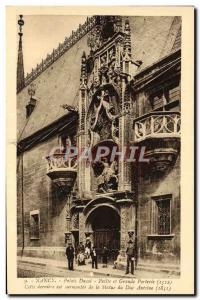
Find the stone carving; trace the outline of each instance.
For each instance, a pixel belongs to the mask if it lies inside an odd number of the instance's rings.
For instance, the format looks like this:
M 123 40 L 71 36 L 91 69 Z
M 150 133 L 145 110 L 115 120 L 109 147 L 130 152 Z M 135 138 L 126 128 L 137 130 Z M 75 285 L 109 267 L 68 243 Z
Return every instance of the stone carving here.
M 55 153 L 47 157 L 46 157 L 48 164 L 48 171 L 56 170 L 60 168 L 68 168 L 76 170 L 77 168 L 77 161 L 76 157 L 70 157 L 66 156 L 67 150 L 68 147 L 75 146 L 76 140 L 75 142 L 75 137 L 68 137 L 65 139 L 65 143 L 63 147 L 63 152 Z
M 90 127 L 89 131 L 90 141 L 91 146 L 100 141 L 100 140 L 111 139 L 115 142 L 117 143 L 118 141 L 118 109 L 119 103 L 118 105 L 117 97 L 113 96 L 111 96 L 108 90 L 100 91 L 102 92 L 98 95 L 97 95 L 90 107 L 89 112 L 89 117 Z
M 95 26 L 91 31 L 88 36 L 88 45 L 90 48 L 92 53 L 98 50 L 105 43 L 116 33 L 121 31 L 122 29 L 122 17 L 120 16 L 96 16 L 96 20 Z
M 102 164 L 103 168 L 103 170 L 101 174 L 97 177 L 97 183 L 98 187 L 97 191 L 100 193 L 105 192 L 110 192 L 114 190 L 117 190 L 118 184 L 118 174 L 117 176 L 118 170 L 117 163 L 118 162 L 114 161 L 111 163 L 110 163 L 106 160 L 104 161 L 98 162 L 98 164 Z
M 102 42 L 101 39 L 101 26 L 98 25 L 94 27 L 91 31 L 88 37 L 88 46 L 90 47 L 91 51 L 95 51 L 100 47 Z
M 150 136 L 163 137 L 172 136 L 180 136 L 181 131 L 180 128 L 180 124 L 181 120 L 179 114 L 175 112 L 165 112 L 167 113 L 159 112 L 158 113 L 154 112 L 154 113 L 149 114 L 149 116 L 141 118 L 137 121 L 135 123 L 135 141 L 138 142 Z
M 120 64 L 120 56 L 119 49 L 118 49 L 114 46 L 115 47 L 111 47 L 108 51 L 101 55 L 100 59 L 100 63 L 98 71 L 98 78 L 95 78 L 97 82 L 103 85 L 109 83 L 116 86 L 120 86 L 121 80 L 125 75 L 122 72 Z
M 32 98 L 35 94 L 36 89 L 36 85 L 34 83 L 30 84 L 30 85 L 28 89 L 28 93 L 31 99 L 32 99 Z
M 66 209 L 66 220 L 70 220 L 71 218 L 70 207 L 70 203 L 68 203 Z
M 129 238 L 132 239 L 134 235 L 134 230 L 129 230 L 128 233 Z
M 118 145 L 119 143 L 119 120 L 121 116 L 120 110 L 124 112 L 130 112 L 129 88 L 126 88 L 130 78 L 128 69 L 123 67 L 123 62 L 126 57 L 126 64 L 128 56 L 130 60 L 130 28 L 128 20 L 126 20 L 125 29 L 124 33 L 118 33 L 122 30 L 121 25 L 122 17 L 112 16 L 97 16 L 95 25 L 88 35 L 88 44 L 91 50 L 89 57 L 84 61 L 91 67 L 87 68 L 87 74 L 83 76 L 81 71 L 81 79 L 87 77 L 87 104 L 89 101 L 89 107 L 87 111 L 82 108 L 82 113 L 84 110 L 84 118 L 87 124 L 87 145 L 93 150 L 100 142 L 111 141 Z M 101 193 L 118 189 L 118 171 L 114 164 L 103 161 L 96 164 L 93 169 L 95 174 L 98 165 L 99 171 L 95 175 L 97 183 L 97 191 Z M 126 106 L 121 104 L 125 102 L 124 98 L 126 98 Z M 81 99 L 85 98 L 81 93 Z M 86 103 L 82 102 L 86 107 Z M 102 48 L 106 46 L 104 50 Z
M 125 35 L 124 46 L 124 58 L 125 62 L 130 61 L 131 57 L 131 38 L 130 29 L 129 20 L 128 17 L 125 21 L 125 27 L 124 31 Z
M 127 231 L 126 227 L 127 211 L 125 204 L 124 206 L 123 204 L 120 208 L 121 224 L 120 229 L 121 227 L 121 250 L 125 250 L 126 244 L 126 239 L 127 241 L 126 235 Z
M 75 229 L 79 229 L 79 213 L 77 212 L 75 212 L 72 217 L 72 228 Z
M 85 217 L 83 213 L 84 212 L 79 212 L 79 240 L 81 241 L 85 241 Z
M 134 238 L 135 230 L 133 229 L 128 229 L 129 227 L 131 218 L 135 217 L 134 216 L 134 214 L 132 214 L 132 211 L 130 203 L 123 203 L 120 208 L 121 224 L 121 250 L 125 250 L 125 248 L 127 245 L 128 240 L 130 240 L 130 238 L 133 242 Z
M 74 157 L 69 157 L 69 155 L 67 155 L 68 151 L 68 147 L 70 147 L 75 144 L 75 137 L 71 137 L 67 136 L 69 137 L 65 137 L 63 143 L 63 147 L 50 155 L 46 157 L 47 163 L 47 174 L 55 185 L 64 193 L 67 194 L 72 191 L 76 179 L 77 173 L 77 159 L 74 155 Z

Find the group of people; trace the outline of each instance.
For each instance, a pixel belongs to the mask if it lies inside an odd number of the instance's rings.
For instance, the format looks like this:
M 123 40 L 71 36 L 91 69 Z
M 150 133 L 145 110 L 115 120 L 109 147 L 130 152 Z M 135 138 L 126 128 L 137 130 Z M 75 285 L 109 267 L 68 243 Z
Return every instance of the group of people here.
M 77 248 L 77 252 L 75 252 L 75 250 L 71 242 L 68 243 L 68 247 L 66 249 L 66 255 L 68 262 L 68 268 L 69 270 L 73 270 L 74 268 L 73 266 L 74 262 L 74 258 L 76 258 L 78 266 L 83 265 L 85 265 L 85 261 L 86 259 L 91 257 L 92 264 L 92 268 L 98 269 L 98 256 L 99 256 L 95 247 L 91 245 L 91 241 L 86 241 L 86 243 L 85 247 L 81 241 Z M 108 250 L 104 245 L 103 249 L 102 254 L 101 253 L 102 259 L 103 267 L 107 267 L 108 257 Z
M 75 250 L 71 242 L 69 242 L 67 247 L 66 250 L 66 255 L 68 262 L 68 269 L 70 270 L 74 270 L 74 258 L 76 257 L 78 266 L 79 265 L 85 265 L 85 262 L 86 258 L 90 258 L 91 257 L 92 264 L 92 268 L 98 269 L 98 263 L 99 253 L 98 255 L 97 250 L 93 245 L 93 248 L 90 240 L 86 240 L 86 242 L 85 247 L 81 241 L 77 248 L 77 252 L 75 254 Z M 126 252 L 127 261 L 126 270 L 126 274 L 128 274 L 130 269 L 131 274 L 135 274 L 134 273 L 135 250 L 134 243 L 130 240 L 127 247 Z M 108 259 L 108 253 L 109 253 L 108 249 L 104 245 L 101 255 L 102 259 L 103 267 L 107 267 Z

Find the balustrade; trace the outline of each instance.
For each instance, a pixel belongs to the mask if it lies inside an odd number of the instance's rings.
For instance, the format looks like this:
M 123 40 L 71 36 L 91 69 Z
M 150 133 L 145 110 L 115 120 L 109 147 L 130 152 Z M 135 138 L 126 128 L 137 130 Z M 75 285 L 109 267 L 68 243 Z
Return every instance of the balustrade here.
M 74 185 L 76 179 L 77 173 L 77 161 L 75 157 L 71 158 L 66 157 L 65 154 L 55 154 L 51 156 L 46 157 L 48 164 L 47 174 L 56 186 L 59 188 L 66 194 L 68 194 L 72 189 Z
M 54 155 L 46 157 L 48 164 L 48 172 L 57 170 L 58 169 L 69 169 L 76 170 L 77 166 L 77 162 L 75 157 L 71 158 L 68 157 L 64 154 L 54 154 Z
M 181 129 L 181 120 L 180 113 L 178 112 L 153 112 L 138 118 L 134 121 L 134 132 L 135 130 L 134 138 L 135 142 L 139 142 L 144 140 L 148 138 L 155 138 L 176 137 L 180 137 Z

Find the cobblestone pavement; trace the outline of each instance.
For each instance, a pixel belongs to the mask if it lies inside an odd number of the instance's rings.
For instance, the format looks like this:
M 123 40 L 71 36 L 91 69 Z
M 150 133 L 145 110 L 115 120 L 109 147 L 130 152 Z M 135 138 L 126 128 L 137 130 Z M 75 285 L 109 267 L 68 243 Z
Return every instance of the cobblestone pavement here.
M 18 265 L 17 272 L 17 276 L 22 278 L 26 278 L 45 277 L 99 277 L 102 275 L 95 275 L 91 273 L 90 275 L 89 272 L 84 272 L 75 270 L 73 271 L 66 270 L 55 267 L 47 266 L 41 266 L 29 263 L 24 263 L 20 262 Z
M 58 265 L 53 265 L 47 264 L 47 265 L 40 263 L 36 264 L 35 262 L 27 261 L 20 261 L 19 259 L 18 264 L 17 273 L 19 278 L 20 277 L 26 278 L 29 277 L 72 277 L 108 277 L 106 276 L 122 278 L 120 277 L 139 278 L 178 278 L 172 274 L 165 273 L 163 272 L 157 273 L 149 271 L 142 271 L 136 270 L 135 274 L 134 276 L 130 274 L 126 275 L 124 271 L 115 270 L 109 267 L 107 270 L 102 269 L 100 265 L 98 270 L 93 271 L 90 265 L 88 266 L 79 267 L 75 264 L 75 271 L 69 271 L 65 265 L 66 264 Z

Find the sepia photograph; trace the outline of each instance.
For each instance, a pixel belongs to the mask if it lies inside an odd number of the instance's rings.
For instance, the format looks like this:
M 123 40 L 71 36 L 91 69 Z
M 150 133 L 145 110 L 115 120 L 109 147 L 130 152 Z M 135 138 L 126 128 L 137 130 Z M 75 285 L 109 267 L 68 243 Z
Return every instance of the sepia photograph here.
M 88 284 L 91 295 L 100 286 L 99 291 L 120 293 L 112 285 L 114 281 L 126 286 L 121 293 L 172 293 L 173 280 L 180 280 L 182 275 L 181 261 L 182 257 L 182 193 L 181 188 L 182 172 L 182 138 L 184 134 L 182 127 L 182 72 L 183 22 L 181 14 L 154 14 L 134 14 L 134 8 L 130 14 L 95 13 L 78 15 L 74 13 L 66 14 L 21 13 L 15 15 L 15 20 L 16 52 L 16 172 L 16 237 L 15 241 L 16 257 L 16 278 L 24 280 L 25 288 L 29 294 L 28 281 L 35 284 L 53 283 L 55 278 L 64 278 L 64 283 L 74 288 L 76 293 L 85 293 L 84 286 Z M 94 280 L 96 287 L 92 286 Z

